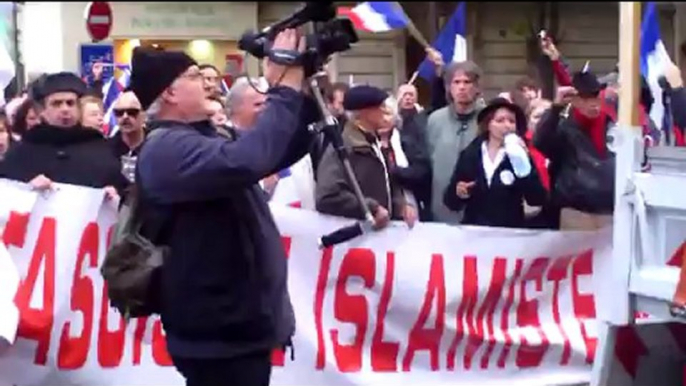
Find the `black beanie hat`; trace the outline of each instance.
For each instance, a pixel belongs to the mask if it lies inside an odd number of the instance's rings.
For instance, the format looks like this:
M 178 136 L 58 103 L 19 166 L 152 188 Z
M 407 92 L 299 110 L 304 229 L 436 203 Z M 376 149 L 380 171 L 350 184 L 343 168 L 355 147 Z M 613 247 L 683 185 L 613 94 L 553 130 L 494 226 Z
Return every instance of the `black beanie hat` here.
M 47 96 L 59 92 L 74 92 L 79 98 L 86 94 L 87 90 L 87 87 L 85 82 L 75 74 L 68 72 L 59 72 L 59 73 L 43 75 L 34 81 L 29 88 L 29 94 L 32 99 L 40 103 L 42 103 Z
M 198 63 L 184 52 L 165 51 L 158 49 L 146 47 L 138 47 L 134 49 L 132 57 L 132 70 L 129 88 L 138 98 L 144 110 L 146 110 L 164 90 L 168 87 L 182 74 L 190 67 Z

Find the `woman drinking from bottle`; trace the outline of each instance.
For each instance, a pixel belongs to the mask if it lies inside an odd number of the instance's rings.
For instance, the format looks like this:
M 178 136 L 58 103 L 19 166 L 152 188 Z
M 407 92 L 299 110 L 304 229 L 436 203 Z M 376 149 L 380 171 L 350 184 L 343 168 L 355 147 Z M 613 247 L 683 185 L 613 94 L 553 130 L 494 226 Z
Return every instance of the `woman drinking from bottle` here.
M 444 193 L 444 202 L 447 207 L 456 212 L 464 211 L 462 224 L 499 227 L 518 228 L 526 227 L 524 208 L 525 201 L 529 206 L 542 206 L 547 198 L 547 193 L 532 162 L 523 139 L 527 130 L 527 122 L 524 112 L 516 105 L 503 98 L 497 98 L 492 101 L 478 114 L 479 135 L 461 154 L 453 172 L 450 184 Z

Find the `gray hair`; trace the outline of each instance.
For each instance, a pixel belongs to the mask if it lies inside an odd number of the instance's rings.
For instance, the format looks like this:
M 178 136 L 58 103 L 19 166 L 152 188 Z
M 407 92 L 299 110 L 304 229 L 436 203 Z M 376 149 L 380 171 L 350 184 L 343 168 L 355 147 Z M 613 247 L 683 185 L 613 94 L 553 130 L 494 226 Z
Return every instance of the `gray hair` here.
M 268 88 L 268 84 L 264 78 L 257 78 L 239 77 L 234 83 L 230 89 L 226 99 L 226 109 L 228 114 L 231 115 L 234 110 L 239 106 L 247 90 L 253 87 L 257 88 L 261 92 L 266 92 Z
M 450 94 L 450 86 L 456 73 L 461 73 L 465 75 L 478 87 L 480 86 L 480 82 L 483 76 L 483 72 L 479 66 L 474 62 L 470 60 L 466 60 L 468 61 L 452 62 L 444 69 L 443 79 L 446 91 L 448 101 L 452 101 L 452 97 Z

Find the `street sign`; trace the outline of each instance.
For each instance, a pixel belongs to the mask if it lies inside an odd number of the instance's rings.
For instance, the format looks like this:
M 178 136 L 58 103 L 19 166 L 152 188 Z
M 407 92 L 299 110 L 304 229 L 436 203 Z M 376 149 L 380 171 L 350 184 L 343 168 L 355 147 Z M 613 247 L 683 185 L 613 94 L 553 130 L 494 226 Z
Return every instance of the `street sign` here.
M 93 41 L 96 42 L 106 39 L 109 35 L 111 30 L 113 19 L 111 7 L 108 2 L 92 2 L 87 5 L 86 12 L 86 28 Z
M 89 85 L 93 83 L 92 72 L 93 63 L 101 63 L 105 64 L 101 79 L 105 84 L 114 74 L 114 47 L 110 44 L 98 44 L 86 43 L 80 45 L 80 55 L 79 59 L 81 76 Z

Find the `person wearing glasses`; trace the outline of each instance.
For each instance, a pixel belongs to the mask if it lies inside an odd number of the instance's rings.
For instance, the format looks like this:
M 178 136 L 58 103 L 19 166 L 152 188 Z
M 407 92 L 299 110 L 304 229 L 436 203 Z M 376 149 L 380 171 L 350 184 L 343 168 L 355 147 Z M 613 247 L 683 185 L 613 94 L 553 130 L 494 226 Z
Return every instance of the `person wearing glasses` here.
M 157 121 L 155 129 L 150 132 L 138 156 L 136 185 L 140 191 L 139 201 L 153 220 L 162 218 L 163 231 L 142 234 L 156 245 L 167 245 L 170 249 L 161 268 L 160 314 L 166 335 L 167 349 L 175 366 L 185 378 L 188 385 L 270 385 L 272 349 L 289 347 L 295 330 L 295 319 L 287 284 L 287 261 L 279 232 L 258 182 L 266 177 L 291 166 L 307 154 L 312 137 L 307 127 L 319 118 L 316 103 L 303 91 L 304 71 L 299 65 L 285 66 L 266 59 L 264 75 L 270 85 L 265 105 L 251 129 L 233 141 L 218 134 L 208 118 L 210 113 L 202 75 L 196 62 L 183 52 L 157 52 L 141 46 L 133 50 L 130 87 L 136 94 L 146 112 Z M 277 35 L 271 47 L 275 52 L 305 52 L 305 39 L 294 30 L 286 30 Z
M 130 182 L 134 182 L 135 166 L 140 147 L 144 140 L 146 135 L 145 128 L 145 114 L 142 110 L 140 102 L 136 96 L 132 91 L 126 91 L 116 100 L 113 109 L 113 113 L 117 121 L 117 126 L 119 129 L 115 135 L 109 140 L 114 154 L 121 161 L 122 171 L 124 175 Z
M 203 77 L 203 86 L 208 97 L 222 97 L 221 78 L 221 74 L 218 68 L 211 64 L 202 64 L 198 66 Z

